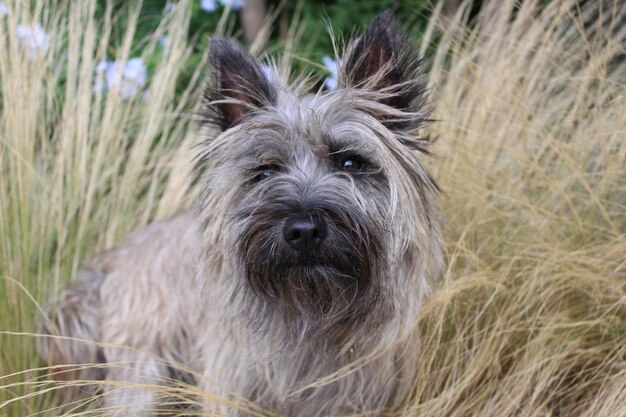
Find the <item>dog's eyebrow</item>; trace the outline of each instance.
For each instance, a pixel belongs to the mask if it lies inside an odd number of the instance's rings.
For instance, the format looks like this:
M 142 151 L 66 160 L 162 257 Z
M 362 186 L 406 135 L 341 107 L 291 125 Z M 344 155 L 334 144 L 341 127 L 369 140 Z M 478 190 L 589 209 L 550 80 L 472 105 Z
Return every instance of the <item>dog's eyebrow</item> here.
M 240 160 L 249 161 L 268 163 L 282 163 L 288 159 L 288 152 L 284 138 L 273 135 L 256 135 L 252 138 L 250 138 L 251 143 L 247 146 L 241 146 L 236 154 L 236 158 Z
M 365 155 L 370 153 L 374 153 L 374 150 L 368 145 L 366 141 L 358 137 L 334 137 L 330 135 L 325 135 L 323 139 L 328 148 L 328 154 L 332 155 L 333 154 L 351 151 Z

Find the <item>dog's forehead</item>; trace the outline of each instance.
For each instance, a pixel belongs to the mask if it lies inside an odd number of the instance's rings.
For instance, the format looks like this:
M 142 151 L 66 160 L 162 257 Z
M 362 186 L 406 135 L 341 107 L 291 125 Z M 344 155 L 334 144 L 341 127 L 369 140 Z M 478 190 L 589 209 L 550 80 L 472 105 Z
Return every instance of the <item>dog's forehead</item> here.
M 327 106 L 325 100 L 315 100 L 312 95 L 297 94 L 292 92 L 280 95 L 274 111 L 277 117 L 284 126 L 285 139 L 295 146 L 306 146 L 316 149 L 326 146 L 331 133 L 327 113 Z
M 336 152 L 351 151 L 375 160 L 380 153 L 383 145 L 377 138 L 379 133 L 375 130 L 382 125 L 373 126 L 370 116 L 357 109 L 350 97 L 332 92 L 306 95 L 284 90 L 279 96 L 276 104 L 256 112 L 244 125 L 244 130 L 247 146 L 241 146 L 241 142 L 233 148 L 235 155 L 245 156 L 248 161 L 258 160 L 267 161 L 279 160 L 283 163 L 293 163 L 300 166 L 304 162 L 312 162 L 312 158 L 325 159 Z
M 335 148 L 348 145 L 370 147 L 372 140 L 376 135 L 371 126 L 368 126 L 369 117 L 356 109 L 352 102 L 347 96 L 329 93 L 313 94 L 301 94 L 292 93 L 281 96 L 274 110 L 277 117 L 284 126 L 285 138 L 295 146 L 306 146 L 315 151 L 328 152 L 329 148 Z

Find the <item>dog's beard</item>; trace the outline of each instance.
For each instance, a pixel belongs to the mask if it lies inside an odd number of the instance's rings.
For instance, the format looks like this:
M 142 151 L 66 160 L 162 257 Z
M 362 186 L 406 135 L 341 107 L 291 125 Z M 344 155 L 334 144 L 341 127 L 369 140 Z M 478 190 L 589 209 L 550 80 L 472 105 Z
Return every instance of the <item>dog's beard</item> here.
M 294 211 L 269 205 L 240 212 L 241 218 L 245 218 L 246 225 L 240 239 L 240 251 L 247 283 L 251 290 L 281 312 L 287 320 L 298 321 L 306 320 L 309 332 L 320 333 L 339 326 L 344 327 L 355 324 L 366 316 L 376 299 L 375 278 L 379 273 L 381 248 L 372 226 L 359 213 L 326 208 L 317 208 L 311 215 L 323 216 L 328 228 L 328 235 L 320 246 L 311 251 L 304 253 L 289 246 L 282 236 L 282 226 L 285 220 Z

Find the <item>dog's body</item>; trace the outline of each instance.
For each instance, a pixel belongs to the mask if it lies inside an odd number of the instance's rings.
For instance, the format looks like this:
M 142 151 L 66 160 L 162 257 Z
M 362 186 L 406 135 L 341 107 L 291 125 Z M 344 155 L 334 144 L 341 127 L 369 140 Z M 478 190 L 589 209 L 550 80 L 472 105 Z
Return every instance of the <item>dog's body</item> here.
M 232 402 L 231 406 L 205 400 L 204 412 L 221 410 L 232 416 L 249 401 L 284 416 L 325 416 L 364 413 L 379 415 L 408 396 L 415 380 L 418 332 L 414 322 L 423 299 L 443 267 L 439 214 L 434 201 L 438 189 L 411 149 L 422 149 L 425 144 L 414 135 L 425 123 L 424 96 L 416 54 L 389 12 L 376 18 L 362 37 L 350 43 L 340 72 L 341 89 L 309 96 L 266 77 L 255 60 L 230 39 L 211 41 L 212 78 L 201 111 L 203 143 L 198 165 L 201 172 L 201 196 L 193 208 L 153 224 L 116 248 L 93 259 L 56 305 L 47 332 L 95 342 L 55 339 L 43 346 L 44 357 L 53 365 L 106 362 L 106 368 L 72 369 L 71 379 L 105 379 L 105 403 L 125 415 L 151 415 L 157 400 L 155 386 L 166 384 L 166 378 L 185 379 Z

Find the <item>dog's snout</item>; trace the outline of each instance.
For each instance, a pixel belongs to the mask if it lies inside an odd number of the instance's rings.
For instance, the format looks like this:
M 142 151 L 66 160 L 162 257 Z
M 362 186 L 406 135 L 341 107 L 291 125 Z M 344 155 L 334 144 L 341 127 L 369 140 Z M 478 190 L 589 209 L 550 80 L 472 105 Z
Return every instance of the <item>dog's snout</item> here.
M 320 215 L 314 214 L 291 216 L 286 222 L 283 229 L 283 236 L 286 242 L 294 248 L 305 252 L 317 248 L 325 238 L 327 234 L 327 227 L 325 221 Z

